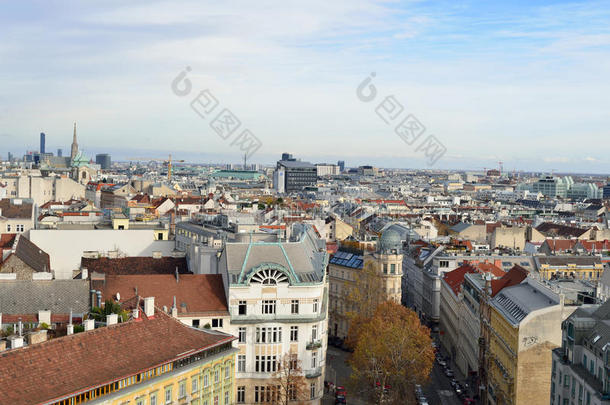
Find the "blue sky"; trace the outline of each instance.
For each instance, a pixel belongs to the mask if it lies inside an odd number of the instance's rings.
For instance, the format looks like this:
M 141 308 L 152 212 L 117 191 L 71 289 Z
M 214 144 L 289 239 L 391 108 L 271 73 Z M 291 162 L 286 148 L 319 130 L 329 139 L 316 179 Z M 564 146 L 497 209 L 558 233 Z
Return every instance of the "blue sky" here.
M 356 96 L 356 87 L 373 71 L 380 99 L 391 94 L 433 134 L 444 144 L 448 151 L 435 167 L 477 169 L 496 166 L 501 159 L 506 169 L 610 172 L 610 160 L 606 147 L 610 125 L 610 2 L 515 1 L 499 2 L 410 2 L 359 0 L 314 0 L 306 2 L 107 1 L 103 2 L 21 1 L 0 3 L 0 155 L 38 149 L 38 132 L 47 133 L 47 149 L 69 149 L 73 122 L 78 121 L 80 145 L 87 155 L 110 151 L 115 158 L 161 156 L 169 152 L 192 161 L 220 162 L 239 161 L 240 151 L 211 130 L 208 123 L 189 108 L 190 98 L 173 95 L 170 82 L 188 65 L 192 69 L 189 75 L 195 93 L 206 88 L 263 142 L 252 161 L 271 164 L 283 150 L 314 162 L 345 160 L 349 166 L 367 163 L 388 167 L 426 167 L 423 155 L 402 141 L 375 113 L 375 103 L 362 103 Z

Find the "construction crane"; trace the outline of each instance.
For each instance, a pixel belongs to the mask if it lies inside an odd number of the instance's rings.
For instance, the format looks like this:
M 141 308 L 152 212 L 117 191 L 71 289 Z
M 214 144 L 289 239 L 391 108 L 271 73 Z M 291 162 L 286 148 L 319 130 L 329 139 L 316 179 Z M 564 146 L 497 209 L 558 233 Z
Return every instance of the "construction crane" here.
M 168 181 L 171 181 L 172 171 L 172 162 L 177 162 L 181 163 L 186 161 L 184 160 L 172 160 L 172 156 L 170 153 L 168 159 L 152 158 L 143 157 L 135 158 L 128 158 L 128 160 L 133 161 L 152 161 L 163 162 L 164 166 L 168 167 L 167 168 L 167 177 Z

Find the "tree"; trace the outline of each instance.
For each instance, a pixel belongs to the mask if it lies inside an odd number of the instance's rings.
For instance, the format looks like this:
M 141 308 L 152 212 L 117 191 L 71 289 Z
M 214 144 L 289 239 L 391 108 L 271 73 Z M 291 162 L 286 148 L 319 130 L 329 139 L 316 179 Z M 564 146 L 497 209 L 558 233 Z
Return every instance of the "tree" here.
M 415 384 L 424 384 L 428 379 L 434 363 L 434 353 L 429 328 L 422 325 L 414 312 L 393 301 L 388 301 L 379 305 L 371 318 L 362 323 L 355 349 L 349 361 L 353 371 L 351 378 L 352 385 L 359 388 L 358 395 L 365 397 L 377 404 L 385 403 L 394 404 L 404 404 L 413 398 L 413 389 Z
M 268 389 L 264 395 L 265 404 L 279 405 L 298 404 L 309 399 L 306 379 L 303 374 L 301 363 L 296 354 L 287 353 L 276 363 L 276 370 L 269 382 Z
M 126 322 L 129 318 L 129 314 L 127 311 L 123 310 L 120 304 L 110 299 L 107 299 L 104 304 L 103 308 L 97 307 L 93 307 L 89 315 L 95 320 L 100 321 L 106 321 L 106 316 L 112 314 L 118 314 L 122 322 Z
M 346 343 L 348 347 L 355 348 L 363 324 L 367 322 L 374 314 L 375 310 L 379 304 L 385 300 L 385 291 L 383 281 L 374 261 L 367 261 L 363 267 L 362 271 L 356 275 L 353 283 L 346 283 L 344 288 L 349 289 L 345 299 L 345 303 L 348 309 L 347 315 L 349 322 L 349 328 Z

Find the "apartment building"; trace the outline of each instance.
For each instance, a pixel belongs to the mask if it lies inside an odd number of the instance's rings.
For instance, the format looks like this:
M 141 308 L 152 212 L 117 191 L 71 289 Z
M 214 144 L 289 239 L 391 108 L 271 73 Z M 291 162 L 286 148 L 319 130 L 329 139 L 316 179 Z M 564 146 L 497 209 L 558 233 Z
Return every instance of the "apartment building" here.
M 317 237 L 312 227 L 295 223 L 290 241 L 273 242 L 253 241 L 242 243 L 228 242 L 220 257 L 219 272 L 224 278 L 229 301 L 230 325 L 226 330 L 238 337 L 238 343 L 236 385 L 239 393 L 238 403 L 260 403 L 265 400 L 262 393 L 277 369 L 277 365 L 284 355 L 290 354 L 300 361 L 310 394 L 301 402 L 307 404 L 319 404 L 323 394 L 327 338 L 328 294 L 326 271 L 328 260 L 324 241 Z
M 0 200 L 0 233 L 24 234 L 28 235 L 30 230 L 34 228 L 35 222 L 35 204 L 31 199 L 12 198 L 8 198 Z
M 86 331 L 23 347 L 19 337 L 10 340 L 11 349 L 0 354 L 0 367 L 3 371 L 0 392 L 1 402 L 16 405 L 73 405 L 85 403 L 111 405 L 133 404 L 138 405 L 185 404 L 232 405 L 235 400 L 234 374 L 235 360 L 234 337 L 220 332 L 194 329 L 187 326 L 160 311 L 155 311 L 153 302 L 130 321 Z M 91 328 L 91 321 L 86 329 Z
M 550 405 L 570 405 L 574 404 L 591 405 L 610 405 L 610 330 L 608 326 L 610 319 L 610 301 L 600 305 L 579 308 L 567 319 L 562 324 L 562 346 L 554 349 L 552 353 L 552 372 L 551 376 Z
M 360 288 L 357 284 L 360 275 L 364 268 L 373 269 L 380 281 L 381 294 L 378 298 L 380 302 L 391 300 L 400 303 L 402 295 L 402 263 L 403 259 L 402 248 L 402 239 L 401 234 L 390 226 L 383 232 L 376 251 L 359 254 L 349 250 L 339 250 L 329 261 L 329 285 L 330 289 L 329 326 L 331 335 L 343 339 L 347 337 L 349 326 L 348 312 L 353 310 L 350 306 L 349 297 L 350 291 L 354 288 Z
M 485 351 L 482 364 L 487 376 L 483 381 L 486 398 L 490 404 L 513 405 L 526 403 L 534 405 L 550 404 L 552 349 L 559 347 L 562 341 L 561 324 L 577 307 L 573 306 L 565 306 L 562 297 L 531 278 L 527 278 L 523 283 L 505 288 L 490 301 L 484 314 L 484 322 L 483 335 Z

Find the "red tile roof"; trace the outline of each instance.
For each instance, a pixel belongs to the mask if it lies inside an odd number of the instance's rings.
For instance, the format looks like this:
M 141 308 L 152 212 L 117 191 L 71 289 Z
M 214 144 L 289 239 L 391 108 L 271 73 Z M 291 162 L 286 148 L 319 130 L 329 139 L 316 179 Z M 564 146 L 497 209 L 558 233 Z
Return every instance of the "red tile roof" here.
M 11 249 L 14 243 L 16 236 L 16 234 L 1 234 L 0 237 L 0 249 Z
M 465 264 L 452 271 L 448 272 L 444 274 L 443 279 L 449 286 L 453 291 L 455 295 L 460 293 L 462 284 L 464 280 L 465 274 L 470 273 L 477 273 L 477 270 L 469 264 Z
M 159 274 L 152 275 L 107 275 L 102 290 L 102 299 L 116 299 L 116 293 L 120 293 L 121 301 L 128 300 L 135 296 L 136 287 L 140 297 L 155 297 L 155 306 L 171 308 L 173 304 L 173 300 L 175 296 L 178 314 L 209 313 L 228 313 L 228 309 L 222 276 L 217 274 L 184 274 L 179 276 L 177 281 L 175 275 Z
M 234 340 L 233 336 L 191 328 L 158 310 L 155 317 L 138 322 L 132 321 L 54 339 L 22 348 L 0 352 L 0 370 L 2 370 L 2 382 L 0 386 L 0 398 L 3 404 L 20 405 L 38 404 L 52 400 L 58 400 L 74 394 L 87 391 L 139 373 L 161 365 Z
M 33 203 L 24 201 L 20 204 L 14 204 L 15 200 L 20 200 L 18 199 L 12 199 L 0 199 L 0 209 L 1 211 L 0 216 L 7 218 L 14 218 L 27 219 L 32 218 L 33 210 Z
M 504 276 L 498 279 L 491 280 L 492 294 L 492 298 L 501 290 L 506 287 L 513 286 L 521 283 L 527 276 L 529 272 L 525 269 L 518 265 L 514 265 Z

